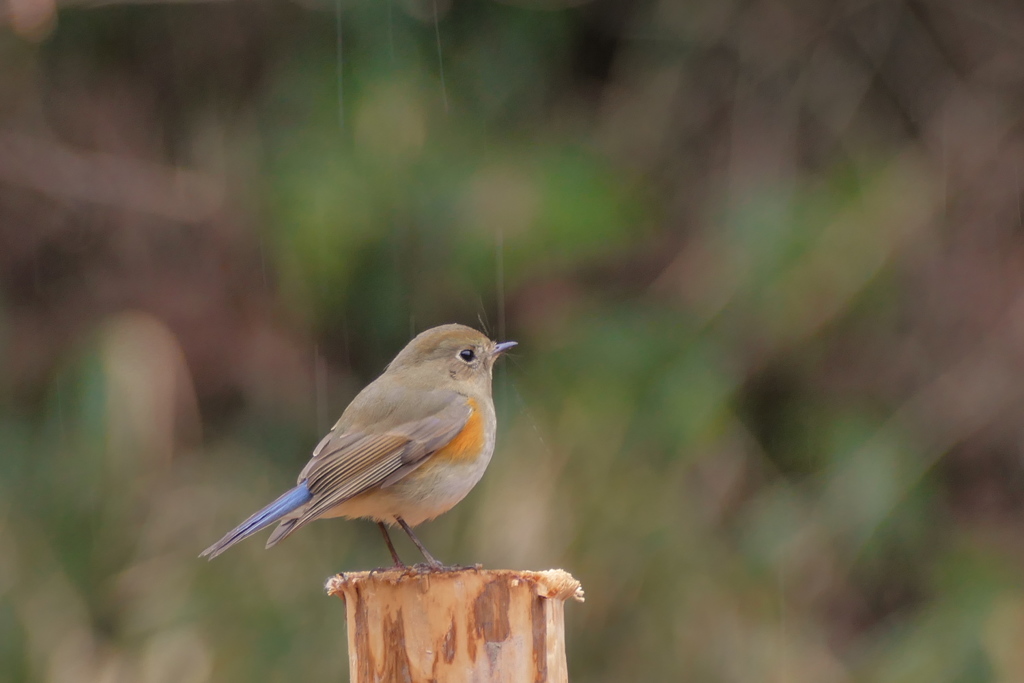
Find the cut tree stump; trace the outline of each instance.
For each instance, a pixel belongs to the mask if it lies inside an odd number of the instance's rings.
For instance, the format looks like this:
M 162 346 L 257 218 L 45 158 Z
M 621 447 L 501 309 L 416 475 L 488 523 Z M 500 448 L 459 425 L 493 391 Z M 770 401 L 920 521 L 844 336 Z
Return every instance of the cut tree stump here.
M 328 594 L 340 597 L 346 602 L 351 683 L 529 683 L 566 683 L 567 677 L 564 637 L 563 602 L 569 598 L 584 601 L 580 583 L 563 570 L 529 571 L 466 569 L 431 571 L 414 568 L 395 568 L 335 575 L 326 582 Z

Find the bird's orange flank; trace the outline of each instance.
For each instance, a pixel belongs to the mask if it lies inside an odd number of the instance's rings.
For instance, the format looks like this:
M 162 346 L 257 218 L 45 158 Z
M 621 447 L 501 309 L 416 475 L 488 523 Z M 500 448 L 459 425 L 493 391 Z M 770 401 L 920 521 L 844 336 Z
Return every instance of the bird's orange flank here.
M 480 456 L 485 441 L 484 424 L 477 402 L 473 399 L 468 399 L 468 403 L 471 409 L 471 413 L 463 429 L 445 446 L 437 451 L 431 459 L 435 461 L 458 462 L 475 459 Z

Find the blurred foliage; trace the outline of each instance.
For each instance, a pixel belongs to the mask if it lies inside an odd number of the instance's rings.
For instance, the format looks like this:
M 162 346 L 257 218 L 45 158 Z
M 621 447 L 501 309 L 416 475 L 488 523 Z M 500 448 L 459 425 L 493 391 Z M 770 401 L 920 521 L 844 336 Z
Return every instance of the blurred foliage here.
M 339 3 L 56 4 L 43 0 L 0 3 L 0 665 L 2 681 L 342 681 L 346 675 L 344 608 L 319 590 L 328 574 L 383 565 L 388 557 L 371 523 L 318 522 L 270 552 L 250 540 L 211 564 L 195 559 L 201 549 L 289 485 L 322 431 L 414 332 L 458 320 L 522 344 L 495 373 L 501 436 L 489 473 L 467 500 L 421 533 L 444 561 L 571 571 L 585 584 L 588 602 L 566 609 L 572 681 L 1018 681 L 1024 679 L 1024 465 L 1021 433 L 1024 263 L 1021 186 L 1024 9 L 1007 3 L 618 0 L 498 2 L 343 0 Z

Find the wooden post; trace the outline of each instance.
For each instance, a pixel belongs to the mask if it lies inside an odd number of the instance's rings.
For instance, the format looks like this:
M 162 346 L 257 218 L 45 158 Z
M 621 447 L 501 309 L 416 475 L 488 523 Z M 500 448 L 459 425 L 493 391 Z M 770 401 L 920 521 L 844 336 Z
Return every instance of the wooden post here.
M 562 570 L 535 572 L 504 570 L 465 569 L 434 571 L 395 568 L 370 572 L 339 574 L 326 581 L 328 594 L 340 597 L 346 602 L 351 683 L 567 683 L 564 637 L 563 602 L 570 597 L 583 602 L 583 592 L 578 581 Z

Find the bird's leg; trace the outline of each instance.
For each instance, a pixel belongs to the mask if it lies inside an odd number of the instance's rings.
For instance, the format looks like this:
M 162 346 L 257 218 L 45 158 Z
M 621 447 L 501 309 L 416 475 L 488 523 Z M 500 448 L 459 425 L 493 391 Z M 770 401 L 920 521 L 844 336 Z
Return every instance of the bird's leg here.
M 396 551 L 390 538 L 387 528 L 384 523 L 378 521 L 378 525 L 383 535 L 385 542 L 394 561 L 396 567 L 404 568 L 405 566 Z
M 433 557 L 413 532 L 410 526 L 400 517 L 396 516 L 395 519 L 407 534 L 423 555 L 431 567 L 438 568 L 443 566 L 438 560 Z

